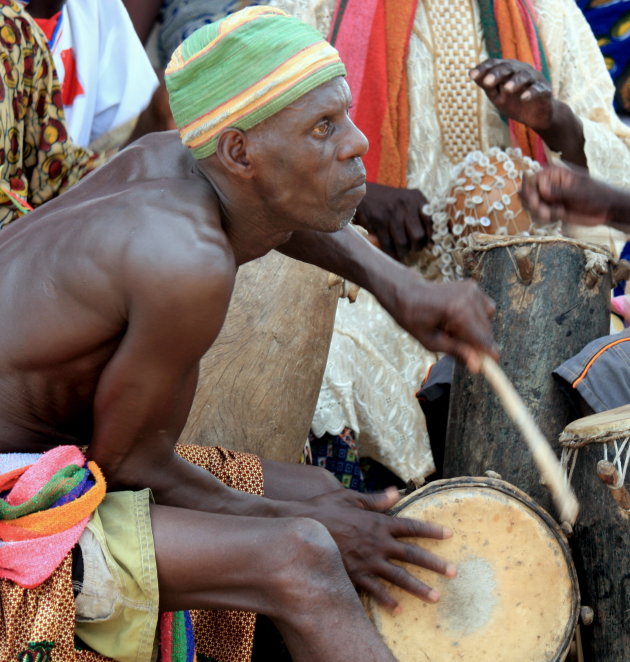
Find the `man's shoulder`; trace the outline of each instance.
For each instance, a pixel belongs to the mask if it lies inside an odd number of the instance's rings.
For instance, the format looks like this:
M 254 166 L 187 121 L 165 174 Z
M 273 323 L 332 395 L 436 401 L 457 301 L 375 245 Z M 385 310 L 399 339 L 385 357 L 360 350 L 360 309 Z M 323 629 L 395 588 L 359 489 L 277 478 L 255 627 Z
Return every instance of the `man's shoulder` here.
M 190 152 L 182 143 L 176 130 L 147 134 L 129 145 L 115 156 L 111 161 L 97 172 L 106 172 L 108 176 L 129 181 L 140 180 L 151 180 L 178 181 L 189 178 L 195 162 Z
M 211 190 L 201 198 L 194 183 L 184 180 L 173 185 L 169 180 L 160 190 L 149 195 L 150 200 L 130 223 L 135 229 L 130 233 L 126 223 L 116 219 L 114 231 L 120 233 L 126 243 L 124 263 L 128 269 L 129 283 L 140 282 L 149 283 L 164 293 L 168 292 L 177 297 L 177 291 L 191 298 L 196 292 L 204 297 L 209 291 L 225 288 L 231 291 L 236 272 L 236 262 L 231 244 L 222 226 L 216 195 Z
M 153 215 L 157 209 L 170 214 L 174 223 L 179 215 L 190 219 L 219 209 L 212 185 L 196 172 L 195 162 L 188 149 L 184 147 L 175 131 L 150 134 L 131 144 L 103 166 L 85 178 L 62 196 L 46 205 L 49 212 L 61 208 L 69 209 L 76 205 L 89 206 L 96 209 L 96 215 L 125 212 L 127 220 Z

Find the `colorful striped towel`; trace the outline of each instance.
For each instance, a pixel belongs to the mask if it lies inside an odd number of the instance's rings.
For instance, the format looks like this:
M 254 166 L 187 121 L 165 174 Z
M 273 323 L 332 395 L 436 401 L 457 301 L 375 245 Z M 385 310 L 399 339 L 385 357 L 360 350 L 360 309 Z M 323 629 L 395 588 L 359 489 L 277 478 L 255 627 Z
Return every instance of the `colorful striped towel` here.
M 88 462 L 76 446 L 60 446 L 42 454 L 0 454 L 0 578 L 9 579 L 25 588 L 33 588 L 48 579 L 77 542 L 92 514 L 104 498 L 106 489 L 105 479 L 95 462 Z

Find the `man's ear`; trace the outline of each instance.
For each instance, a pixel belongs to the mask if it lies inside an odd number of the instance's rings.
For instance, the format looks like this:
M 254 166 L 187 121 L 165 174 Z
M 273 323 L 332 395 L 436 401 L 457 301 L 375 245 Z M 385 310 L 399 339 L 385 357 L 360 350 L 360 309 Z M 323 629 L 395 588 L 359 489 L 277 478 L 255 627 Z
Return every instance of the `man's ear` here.
M 248 137 L 245 131 L 235 128 L 226 128 L 220 135 L 218 139 L 216 154 L 217 158 L 224 168 L 234 175 L 245 178 L 250 178 L 252 175 L 252 165 L 248 153 Z

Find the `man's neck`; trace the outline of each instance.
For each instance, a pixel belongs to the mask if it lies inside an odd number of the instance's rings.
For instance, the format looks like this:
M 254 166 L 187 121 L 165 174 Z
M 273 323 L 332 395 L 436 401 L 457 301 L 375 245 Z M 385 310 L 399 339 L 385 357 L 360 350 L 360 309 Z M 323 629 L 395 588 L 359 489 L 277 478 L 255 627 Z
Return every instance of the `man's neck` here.
M 291 237 L 291 232 L 277 229 L 277 222 L 265 215 L 260 204 L 252 203 L 250 196 L 240 194 L 232 190 L 227 181 L 211 173 L 199 163 L 196 171 L 211 185 L 218 199 L 222 227 L 231 245 L 237 266 L 243 264 L 266 254 L 270 251 L 287 242 Z

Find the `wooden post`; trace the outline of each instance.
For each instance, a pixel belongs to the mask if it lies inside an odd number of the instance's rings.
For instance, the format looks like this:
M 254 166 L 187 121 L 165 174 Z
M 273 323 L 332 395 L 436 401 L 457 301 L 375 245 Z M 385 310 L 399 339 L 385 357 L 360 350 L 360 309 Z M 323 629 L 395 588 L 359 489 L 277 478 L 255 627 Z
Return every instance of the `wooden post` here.
M 297 462 L 303 449 L 311 423 L 325 367 L 341 285 L 332 283 L 327 272 L 272 251 L 264 257 L 253 261 L 240 268 L 225 324 L 216 341 L 201 362 L 199 384 L 188 420 L 179 442 L 206 445 L 221 445 L 234 450 L 252 452 L 264 458 L 280 461 Z

